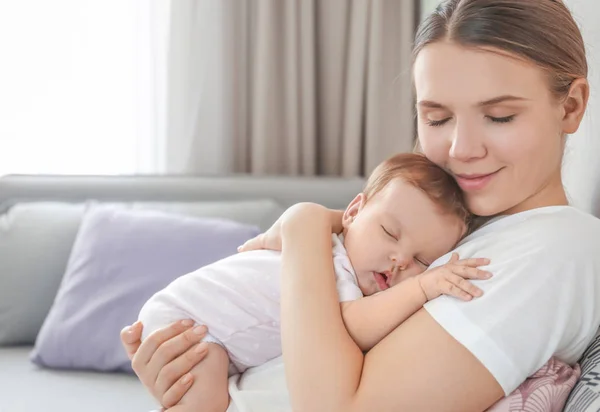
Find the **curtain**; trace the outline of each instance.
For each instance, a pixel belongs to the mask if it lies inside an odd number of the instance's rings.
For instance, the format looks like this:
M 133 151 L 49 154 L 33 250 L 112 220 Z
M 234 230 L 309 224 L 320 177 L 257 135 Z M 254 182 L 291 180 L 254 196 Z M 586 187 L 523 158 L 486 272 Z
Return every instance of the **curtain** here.
M 411 151 L 414 140 L 412 91 L 410 72 L 410 51 L 419 9 L 413 0 L 327 0 L 179 0 L 171 4 L 167 90 L 167 107 L 164 172 L 192 174 L 230 173 L 358 176 L 368 174 L 379 162 L 395 152 Z

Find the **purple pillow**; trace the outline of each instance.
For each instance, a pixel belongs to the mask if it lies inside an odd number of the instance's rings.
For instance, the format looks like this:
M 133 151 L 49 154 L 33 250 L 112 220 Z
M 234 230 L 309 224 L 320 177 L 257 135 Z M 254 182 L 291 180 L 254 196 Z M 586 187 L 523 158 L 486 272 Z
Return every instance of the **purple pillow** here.
M 235 253 L 238 246 L 260 232 L 256 227 L 222 219 L 194 218 L 153 211 L 130 210 L 119 206 L 98 205 L 90 208 L 84 216 L 71 253 L 65 274 L 54 302 L 37 337 L 31 356 L 32 361 L 41 366 L 57 368 L 131 372 L 130 362 L 120 342 L 119 333 L 124 326 L 135 322 L 143 304 L 155 293 L 180 276 Z

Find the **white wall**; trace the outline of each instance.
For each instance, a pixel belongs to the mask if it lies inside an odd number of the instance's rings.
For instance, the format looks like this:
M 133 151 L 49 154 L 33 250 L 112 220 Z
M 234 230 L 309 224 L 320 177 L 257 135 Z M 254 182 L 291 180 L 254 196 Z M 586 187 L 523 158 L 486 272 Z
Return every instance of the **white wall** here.
M 570 8 L 582 30 L 587 49 L 589 68 L 589 79 L 591 87 L 590 101 L 586 115 L 578 132 L 569 137 L 568 145 L 563 168 L 565 184 L 573 204 L 600 217 L 600 110 L 600 27 L 597 23 L 600 19 L 600 2 L 596 0 L 566 0 L 566 3 Z
M 440 3 L 440 0 L 421 0 L 421 16 L 422 20 L 425 17 L 434 10 L 436 6 Z

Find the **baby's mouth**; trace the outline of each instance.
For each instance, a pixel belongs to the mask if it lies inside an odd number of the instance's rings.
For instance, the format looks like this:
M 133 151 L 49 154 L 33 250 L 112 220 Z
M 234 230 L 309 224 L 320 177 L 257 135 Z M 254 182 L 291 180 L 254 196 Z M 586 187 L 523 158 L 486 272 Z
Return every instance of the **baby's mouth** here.
M 376 282 L 376 283 L 381 291 L 385 290 L 389 288 L 388 280 L 388 276 L 384 273 L 378 272 L 373 272 L 373 276 Z

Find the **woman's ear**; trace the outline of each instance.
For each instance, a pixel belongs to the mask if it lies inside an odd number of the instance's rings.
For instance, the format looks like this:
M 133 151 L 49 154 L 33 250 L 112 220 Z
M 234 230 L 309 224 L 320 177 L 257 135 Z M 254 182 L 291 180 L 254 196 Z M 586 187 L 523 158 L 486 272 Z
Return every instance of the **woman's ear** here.
M 342 222 L 344 229 L 348 229 L 351 224 L 362 208 L 364 206 L 366 198 L 363 193 L 359 193 L 350 203 L 346 209 L 343 216 Z
M 580 78 L 572 82 L 569 93 L 563 103 L 564 115 L 562 122 L 562 128 L 564 133 L 571 134 L 575 133 L 578 129 L 585 112 L 587 106 L 589 95 L 589 85 L 586 79 Z

